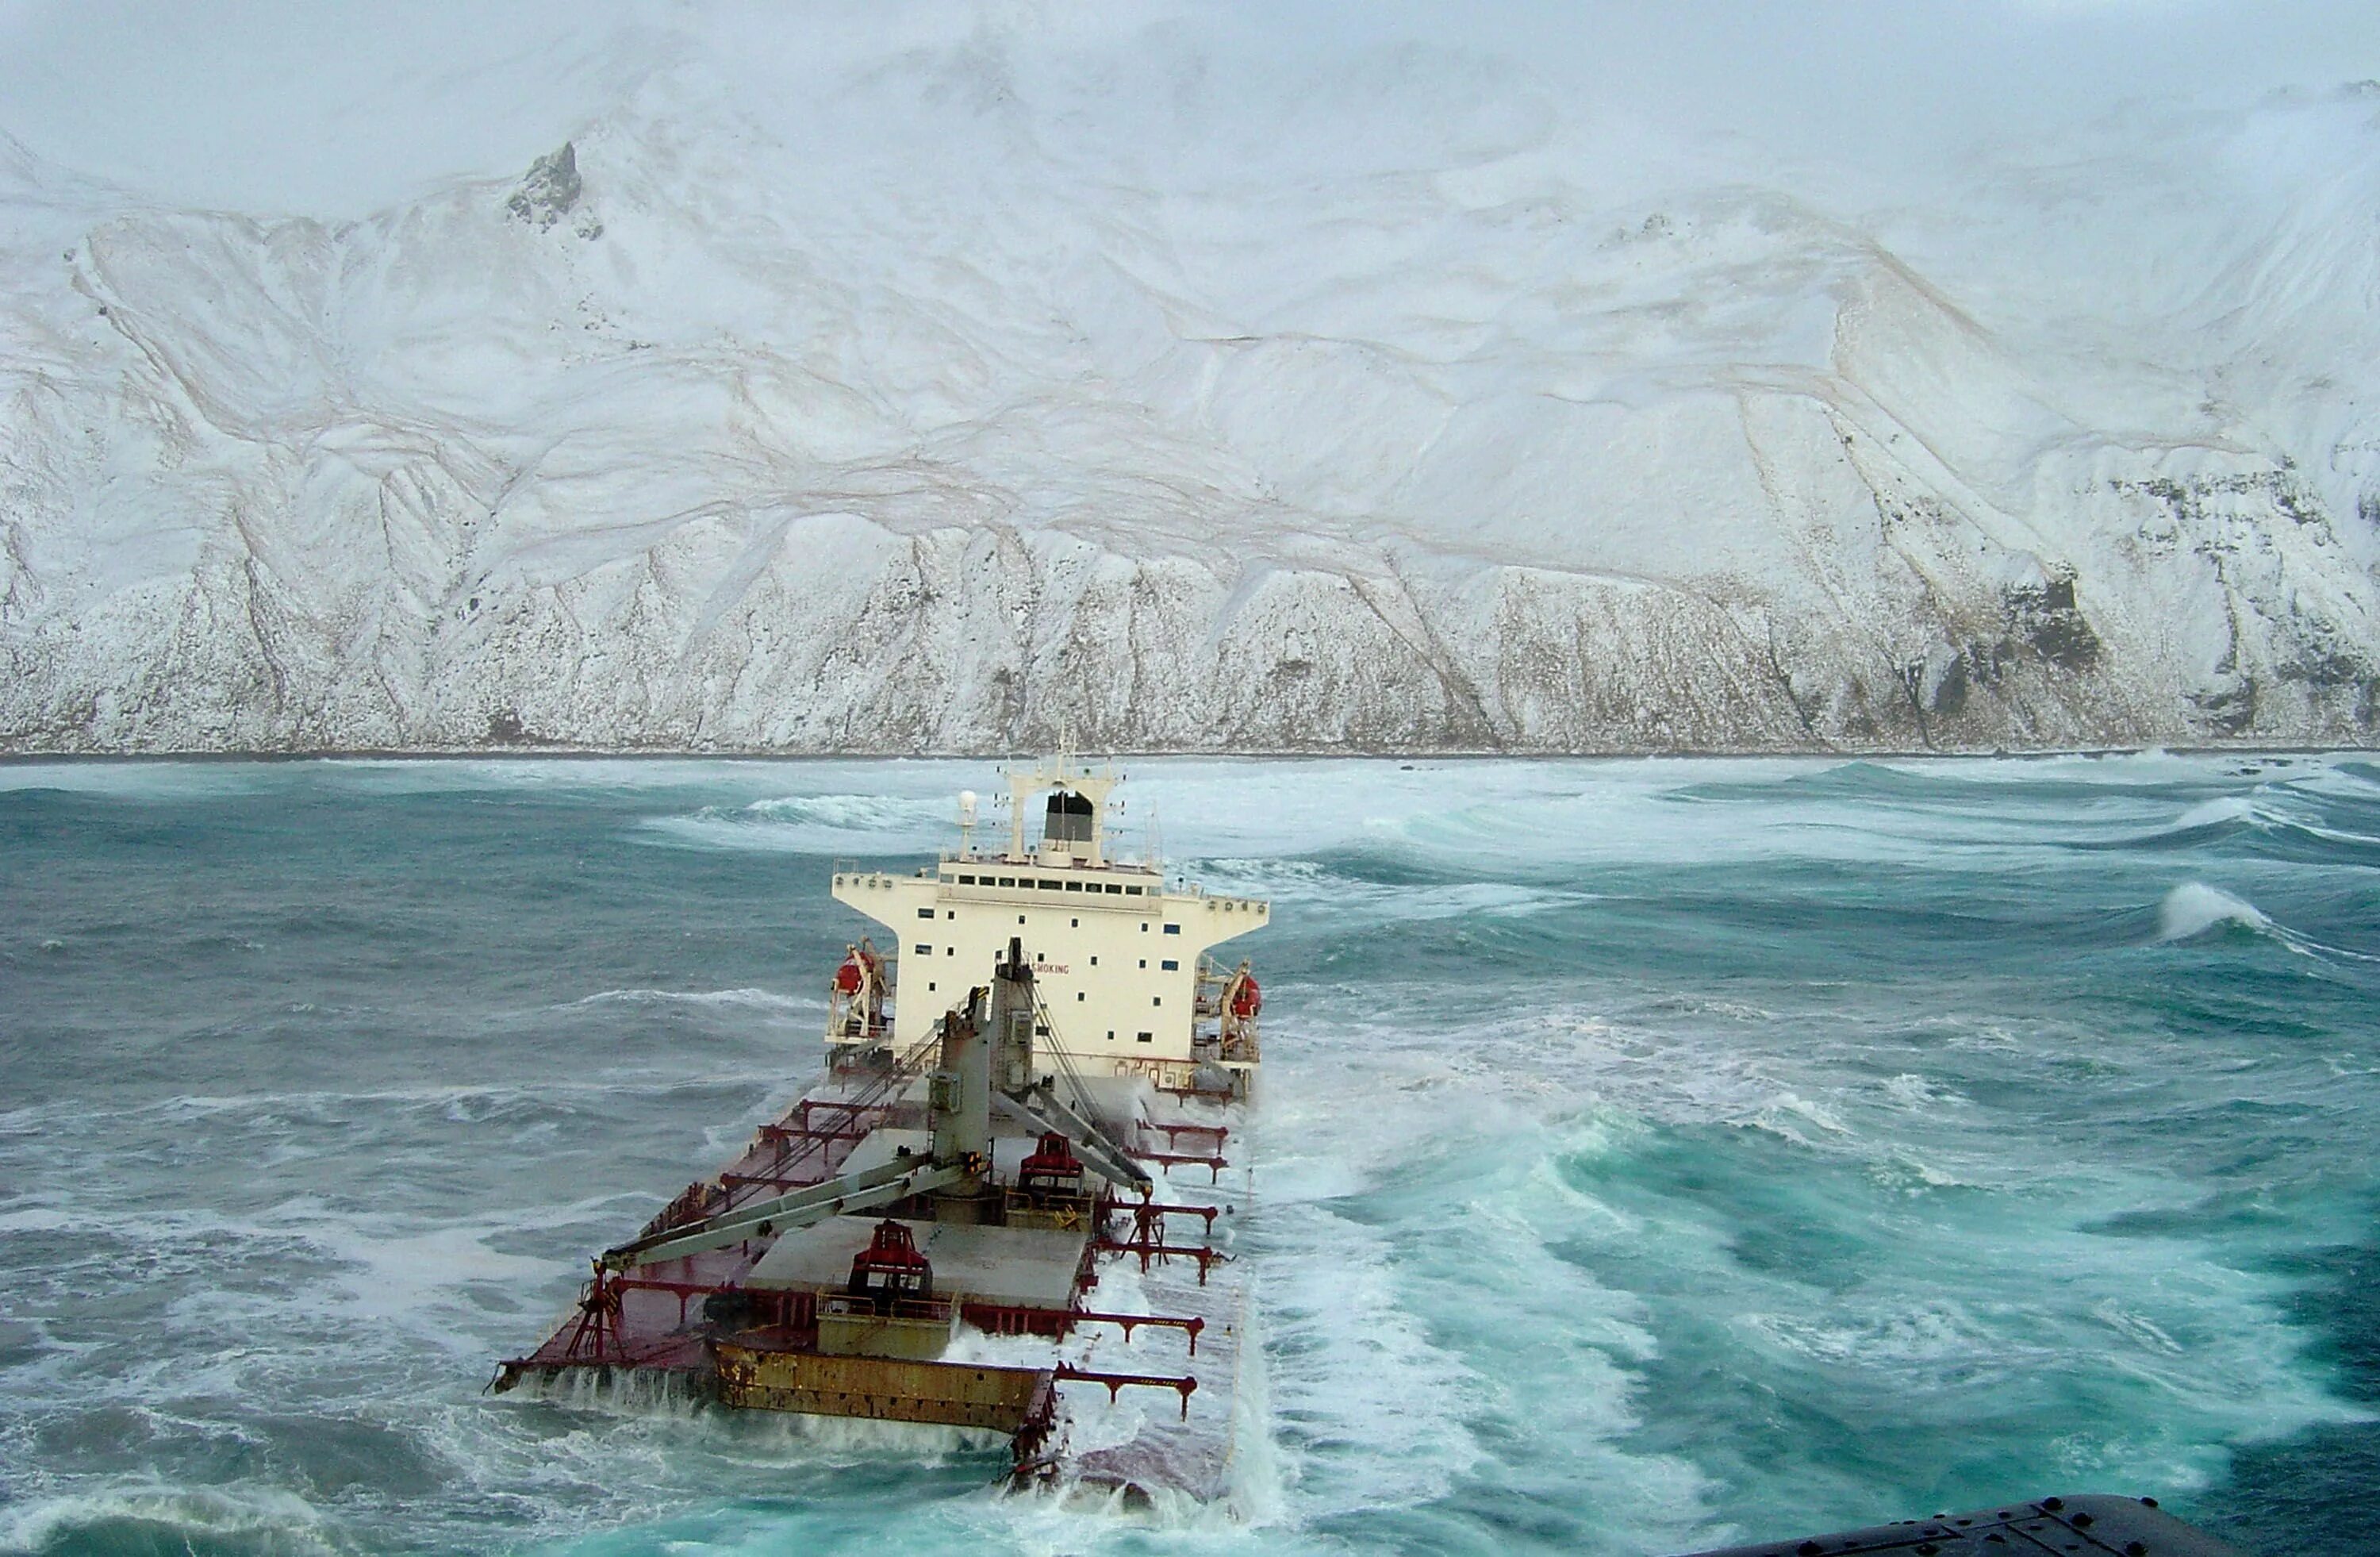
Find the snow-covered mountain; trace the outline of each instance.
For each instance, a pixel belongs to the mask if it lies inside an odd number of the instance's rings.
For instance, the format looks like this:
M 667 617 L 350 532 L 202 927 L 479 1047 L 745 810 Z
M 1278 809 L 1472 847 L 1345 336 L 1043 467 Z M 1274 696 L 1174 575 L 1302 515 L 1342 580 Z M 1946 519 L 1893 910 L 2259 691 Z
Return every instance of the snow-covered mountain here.
M 1856 196 L 1596 114 L 1509 59 L 1400 44 L 1252 74 L 1159 32 L 1038 55 L 991 30 L 864 55 L 774 95 L 701 50 L 667 49 L 532 166 L 432 186 L 358 220 L 176 208 L 0 146 L 0 748 L 16 750 L 436 748 L 506 744 L 803 750 L 1088 748 L 1643 749 L 1980 748 L 2160 743 L 2368 743 L 2380 726 L 2379 88 L 2265 97 L 2234 112 L 2179 108 L 1958 166 L 1918 199 Z

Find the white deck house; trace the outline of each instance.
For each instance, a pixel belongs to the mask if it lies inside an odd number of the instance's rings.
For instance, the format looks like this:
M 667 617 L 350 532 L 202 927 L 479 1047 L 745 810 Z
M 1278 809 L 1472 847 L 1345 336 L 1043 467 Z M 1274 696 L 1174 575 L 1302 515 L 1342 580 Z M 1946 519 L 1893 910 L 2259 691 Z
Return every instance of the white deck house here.
M 1107 813 L 1117 776 L 1061 761 L 1005 774 L 1011 793 L 1008 846 L 1001 853 L 974 848 L 973 797 L 962 797 L 962 847 L 912 877 L 868 870 L 834 875 L 833 896 L 885 927 L 897 941 L 898 980 L 888 1029 L 856 1019 L 840 1000 L 830 1021 L 829 1044 L 907 1052 L 928 1039 L 941 1015 L 982 983 L 1016 937 L 1032 965 L 1050 1029 L 1038 1045 L 1063 1052 L 1082 1075 L 1143 1075 L 1161 1086 L 1186 1087 L 1200 1063 L 1252 1071 L 1257 1063 L 1253 1022 L 1219 1021 L 1222 979 L 1211 971 L 1202 990 L 1199 965 L 1208 949 L 1266 925 L 1269 905 L 1252 899 L 1209 895 L 1193 886 L 1167 891 L 1160 867 L 1108 858 Z M 1038 842 L 1026 837 L 1038 801 L 1042 831 Z

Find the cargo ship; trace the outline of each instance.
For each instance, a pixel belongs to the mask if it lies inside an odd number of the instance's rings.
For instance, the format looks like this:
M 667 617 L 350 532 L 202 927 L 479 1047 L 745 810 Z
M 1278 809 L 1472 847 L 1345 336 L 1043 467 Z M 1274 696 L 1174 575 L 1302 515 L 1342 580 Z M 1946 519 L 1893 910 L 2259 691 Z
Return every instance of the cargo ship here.
M 1005 836 L 978 848 L 978 797 L 959 796 L 957 846 L 915 872 L 836 868 L 832 892 L 882 934 L 856 937 L 829 981 L 824 1061 L 818 1081 L 713 1177 L 686 1186 L 633 1236 L 600 1254 L 576 1305 L 534 1352 L 501 1363 L 491 1387 L 559 1393 L 658 1387 L 721 1408 L 901 1421 L 1006 1441 L 1009 1483 L 1229 1502 L 1245 1392 L 1247 1283 L 1232 1246 L 1251 1204 L 1244 1126 L 1259 1075 L 1261 991 L 1246 960 L 1227 967 L 1213 950 L 1268 923 L 1269 904 L 1168 882 L 1160 861 L 1113 851 L 1115 772 L 1063 758 L 1006 772 Z

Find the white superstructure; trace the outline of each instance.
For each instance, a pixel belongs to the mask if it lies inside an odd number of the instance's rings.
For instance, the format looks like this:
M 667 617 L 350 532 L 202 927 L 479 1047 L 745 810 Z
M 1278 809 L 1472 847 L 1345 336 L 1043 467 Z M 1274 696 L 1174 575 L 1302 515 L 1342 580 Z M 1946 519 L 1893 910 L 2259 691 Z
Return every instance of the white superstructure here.
M 1030 959 L 1047 1025 L 1038 1044 L 1063 1052 L 1084 1075 L 1143 1075 L 1161 1086 L 1190 1088 L 1204 1065 L 1230 1074 L 1232 1090 L 1242 1092 L 1257 1064 L 1256 985 L 1245 971 L 1201 967 L 1209 948 L 1266 925 L 1270 906 L 1258 900 L 1212 895 L 1188 884 L 1168 889 L 1159 862 L 1110 858 L 1109 799 L 1119 776 L 1064 760 L 1006 773 L 1011 800 L 1005 849 L 985 852 L 975 847 L 975 797 L 961 797 L 961 846 L 914 875 L 847 870 L 833 876 L 833 896 L 885 927 L 898 946 L 888 960 L 858 949 L 837 980 L 827 1040 L 855 1061 L 874 1049 L 906 1053 L 929 1038 L 939 1016 L 990 977 L 1014 937 Z

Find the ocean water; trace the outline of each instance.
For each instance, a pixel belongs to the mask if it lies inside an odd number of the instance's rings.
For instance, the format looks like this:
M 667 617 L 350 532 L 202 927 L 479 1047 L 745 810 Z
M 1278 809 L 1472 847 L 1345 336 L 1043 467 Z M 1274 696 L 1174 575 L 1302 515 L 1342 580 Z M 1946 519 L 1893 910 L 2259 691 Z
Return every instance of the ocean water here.
M 824 976 L 858 923 L 825 895 L 835 859 L 917 862 L 944 840 L 954 791 L 991 787 L 982 764 L 534 761 L 26 765 L 0 768 L 0 1552 L 1512 1551 L 1661 1553 L 2080 1489 L 2148 1494 L 2263 1553 L 2380 1550 L 2380 767 L 2372 759 L 2145 757 L 2029 761 L 1129 762 L 1127 830 L 1212 885 L 1270 896 L 1274 925 L 1246 944 L 1267 982 L 1269 1047 L 1247 1268 L 1261 1298 L 1263 1437 L 1244 1457 L 1238 1513 L 1129 1514 L 995 1494 L 1001 1454 L 788 1419 L 483 1396 L 492 1364 L 540 1338 L 601 1247 L 738 1144 L 814 1073 Z

